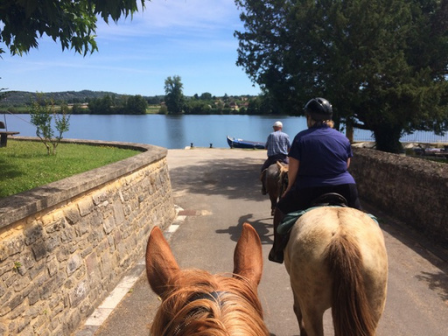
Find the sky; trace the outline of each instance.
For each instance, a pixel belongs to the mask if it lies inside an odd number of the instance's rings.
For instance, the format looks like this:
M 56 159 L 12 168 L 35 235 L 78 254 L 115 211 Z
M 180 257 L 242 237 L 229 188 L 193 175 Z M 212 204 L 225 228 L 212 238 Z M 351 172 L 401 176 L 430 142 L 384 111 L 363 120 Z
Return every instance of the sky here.
M 121 19 L 117 24 L 111 20 L 108 24 L 99 19 L 97 23 L 96 38 L 99 51 L 85 56 L 76 53 L 72 50 L 62 51 L 60 44 L 45 36 L 38 40 L 39 47 L 22 56 L 11 56 L 7 49 L 0 60 L 0 88 L 17 91 L 44 92 L 77 91 L 85 90 L 113 92 L 119 94 L 150 96 L 165 95 L 164 84 L 167 77 L 180 76 L 184 95 L 191 96 L 208 92 L 215 96 L 232 95 L 258 95 L 260 91 L 259 87 L 254 85 L 241 67 L 236 66 L 238 41 L 233 35 L 235 30 L 244 31 L 243 24 L 239 18 L 239 11 L 233 0 L 153 0 L 146 3 L 145 9 L 134 14 L 133 18 Z

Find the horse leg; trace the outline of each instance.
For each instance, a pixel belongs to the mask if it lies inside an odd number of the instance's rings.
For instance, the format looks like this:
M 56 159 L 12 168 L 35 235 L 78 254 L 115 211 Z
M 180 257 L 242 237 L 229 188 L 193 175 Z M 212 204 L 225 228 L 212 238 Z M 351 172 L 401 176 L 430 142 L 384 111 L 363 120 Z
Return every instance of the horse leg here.
M 267 191 L 266 190 L 266 170 L 268 169 L 263 169 L 260 174 L 260 180 L 262 184 L 262 189 L 261 191 L 263 195 L 266 195 Z
M 301 336 L 324 336 L 323 321 L 323 312 L 313 309 L 313 307 L 309 307 L 303 311 L 302 321 L 302 325 L 300 326 Z
M 277 203 L 277 199 L 278 199 L 277 195 L 274 195 L 274 192 L 271 192 L 270 190 L 269 195 L 271 203 L 271 216 L 273 216 L 275 215 L 275 211 Z
M 300 336 L 307 336 L 307 333 L 303 325 L 303 318 L 302 313 L 300 308 L 300 304 L 298 298 L 294 289 L 294 287 L 292 287 L 292 290 L 294 298 L 294 302 L 293 309 L 297 319 L 300 331 Z

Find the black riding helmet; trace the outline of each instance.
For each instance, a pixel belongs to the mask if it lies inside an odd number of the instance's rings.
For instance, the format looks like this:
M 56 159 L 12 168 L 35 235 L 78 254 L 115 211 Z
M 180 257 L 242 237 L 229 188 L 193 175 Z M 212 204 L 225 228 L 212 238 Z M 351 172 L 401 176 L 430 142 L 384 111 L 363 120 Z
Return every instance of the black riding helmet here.
M 310 115 L 313 120 L 317 121 L 330 120 L 332 119 L 333 111 L 332 106 L 329 101 L 323 98 L 314 98 L 308 101 L 304 109 L 305 113 Z

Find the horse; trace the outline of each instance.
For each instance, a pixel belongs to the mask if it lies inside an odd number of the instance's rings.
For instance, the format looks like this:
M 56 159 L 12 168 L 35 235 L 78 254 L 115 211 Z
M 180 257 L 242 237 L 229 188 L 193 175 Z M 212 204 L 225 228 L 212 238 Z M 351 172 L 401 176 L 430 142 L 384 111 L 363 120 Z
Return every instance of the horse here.
M 146 270 L 149 283 L 152 289 L 161 299 L 161 303 L 151 327 L 150 335 L 157 336 L 206 335 L 220 336 L 243 335 L 253 336 L 270 335 L 264 323 L 262 307 L 257 294 L 257 288 L 261 279 L 263 265 L 261 243 L 259 236 L 251 225 L 244 223 L 242 233 L 234 250 L 234 268 L 232 276 L 227 276 L 223 274 L 213 275 L 203 270 L 195 269 L 181 270 L 178 265 L 169 246 L 160 229 L 156 227 L 151 231 L 146 250 Z
M 277 162 L 269 166 L 266 170 L 265 179 L 266 191 L 269 195 L 271 203 L 271 216 L 273 216 L 275 211 L 276 206 L 279 199 L 288 185 L 288 165 Z
M 348 207 L 333 207 L 325 206 L 313 208 L 301 216 L 292 227 L 289 240 L 284 250 L 286 270 L 289 274 L 294 298 L 294 309 L 298 322 L 301 336 L 323 336 L 323 314 L 331 306 L 335 336 L 373 336 L 385 306 L 387 288 L 388 268 L 388 261 L 383 234 L 377 222 L 364 212 Z

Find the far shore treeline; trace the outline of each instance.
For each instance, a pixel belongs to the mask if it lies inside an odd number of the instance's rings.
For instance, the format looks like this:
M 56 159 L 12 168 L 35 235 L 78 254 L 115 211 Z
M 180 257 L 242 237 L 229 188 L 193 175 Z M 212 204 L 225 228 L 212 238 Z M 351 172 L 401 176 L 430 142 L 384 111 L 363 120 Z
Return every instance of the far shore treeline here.
M 21 91 L 9 91 L 3 92 L 4 96 L 0 101 L 0 113 L 25 114 L 30 113 L 32 104 L 37 101 L 58 106 L 64 104 L 69 106 L 71 114 L 127 114 L 131 115 L 140 114 L 172 114 L 165 105 L 166 96 L 162 95 L 152 96 L 131 95 L 119 94 L 111 92 L 83 90 L 84 91 L 72 91 L 41 93 L 36 93 Z M 226 95 L 218 97 L 206 92 L 192 96 L 183 96 L 182 103 L 182 114 L 248 114 L 252 115 L 273 114 L 281 114 L 262 95 L 256 96 L 247 95 L 235 96 Z

